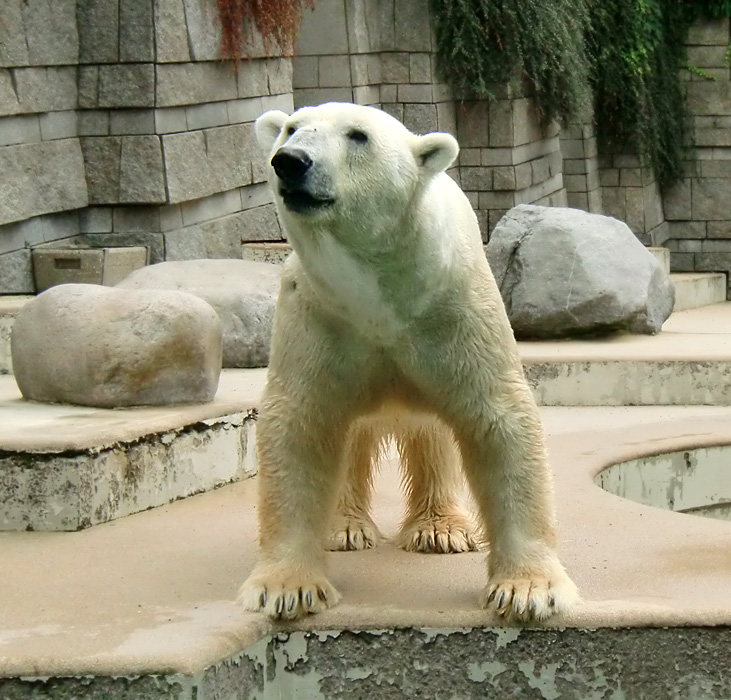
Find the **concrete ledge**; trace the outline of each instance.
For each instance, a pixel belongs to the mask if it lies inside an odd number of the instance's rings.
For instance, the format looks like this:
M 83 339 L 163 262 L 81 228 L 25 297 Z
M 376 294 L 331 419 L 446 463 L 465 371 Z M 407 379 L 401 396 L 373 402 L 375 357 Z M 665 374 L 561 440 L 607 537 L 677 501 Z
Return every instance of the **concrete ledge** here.
M 671 512 L 615 497 L 593 483 L 597 473 L 611 464 L 652 454 L 731 443 L 731 408 L 542 408 L 555 480 L 561 557 L 582 591 L 584 602 L 572 615 L 538 629 L 503 628 L 476 604 L 485 580 L 484 554 L 414 555 L 385 544 L 370 551 L 328 554 L 331 577 L 345 599 L 333 610 L 289 626 L 273 626 L 261 616 L 243 612 L 231 602 L 256 557 L 256 478 L 76 533 L 0 532 L 0 642 L 0 678 L 25 678 L 0 685 L 0 697 L 59 686 L 93 698 L 94 687 L 116 698 L 137 688 L 146 697 L 192 697 L 215 688 L 221 697 L 263 697 L 264 687 L 288 697 L 339 697 L 340 680 L 352 680 L 351 692 L 379 682 L 398 689 L 398 697 L 449 697 L 439 692 L 423 694 L 440 676 L 454 679 L 464 697 L 485 697 L 494 684 L 507 698 L 515 687 L 554 688 L 569 697 L 589 697 L 583 690 L 592 682 L 639 698 L 642 688 L 670 682 L 682 690 L 674 697 L 693 697 L 687 689 L 720 668 L 708 665 L 728 656 L 731 595 L 725 568 L 731 546 L 730 523 Z M 387 462 L 377 482 L 374 518 L 386 535 L 394 534 L 400 515 L 399 477 L 392 463 Z M 578 683 L 579 693 L 571 695 L 569 681 Z M 723 684 L 716 697 L 729 696 Z M 643 547 L 627 546 L 639 537 Z
M 715 304 L 723 303 L 726 299 L 727 280 L 725 273 L 672 273 L 671 279 L 675 287 L 676 297 L 675 301 L 674 312 Z
M 254 445 L 255 413 L 264 372 L 232 373 L 216 400 L 210 404 L 177 407 L 107 410 L 23 402 L 12 378 L 0 379 L 0 481 L 3 497 L 0 501 L 0 530 L 70 531 L 86 528 L 246 478 L 257 472 Z

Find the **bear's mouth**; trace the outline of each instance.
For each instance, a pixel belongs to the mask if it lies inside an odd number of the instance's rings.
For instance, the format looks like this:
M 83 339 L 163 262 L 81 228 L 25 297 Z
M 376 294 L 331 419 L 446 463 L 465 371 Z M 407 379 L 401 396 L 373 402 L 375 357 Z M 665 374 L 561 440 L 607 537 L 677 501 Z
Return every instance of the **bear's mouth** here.
M 288 209 L 294 212 L 303 214 L 328 207 L 333 204 L 334 200 L 332 198 L 315 196 L 304 190 L 281 187 L 280 192 L 285 205 Z

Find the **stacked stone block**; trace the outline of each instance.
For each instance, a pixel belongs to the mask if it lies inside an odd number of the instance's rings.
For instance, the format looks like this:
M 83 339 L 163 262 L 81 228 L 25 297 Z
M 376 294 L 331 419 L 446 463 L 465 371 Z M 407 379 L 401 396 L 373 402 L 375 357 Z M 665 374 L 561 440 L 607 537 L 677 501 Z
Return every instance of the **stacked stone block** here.
M 306 13 L 298 37 L 293 73 L 294 102 L 297 107 L 331 101 L 344 101 L 379 106 L 417 133 L 445 131 L 458 137 L 462 150 L 457 166 L 449 172 L 463 187 L 475 208 L 485 241 L 489 232 L 506 210 L 518 203 L 566 205 L 566 193 L 563 187 L 558 131 L 554 124 L 545 129 L 541 124 L 532 101 L 522 86 L 496 86 L 497 102 L 455 102 L 450 89 L 439 76 L 435 56 L 435 38 L 432 28 L 429 4 L 421 0 L 318 0 L 313 14 Z
M 669 223 L 667 246 L 671 252 L 671 268 L 675 271 L 712 271 L 731 272 L 731 76 L 726 56 L 730 38 L 729 19 L 697 23 L 691 30 L 688 40 L 688 63 L 700 72 L 684 71 L 687 110 L 690 116 L 690 134 L 689 155 L 683 178 L 665 194 L 665 213 Z
M 660 190 L 652 169 L 644 166 L 636 155 L 617 154 L 601 158 L 599 175 L 601 186 L 601 196 L 604 213 L 625 222 L 644 245 L 652 246 L 662 245 L 668 234 L 668 226 L 665 218 Z
M 220 31 L 214 2 L 205 0 L 28 0 L 6 0 L 0 20 L 0 293 L 34 292 L 29 247 L 54 242 L 87 245 L 147 245 L 153 261 L 207 257 L 240 257 L 242 240 L 281 240 L 281 232 L 265 180 L 264 160 L 255 144 L 252 121 L 266 109 L 292 110 L 292 60 L 269 54 L 255 37 L 249 41 L 237 74 L 230 62 L 220 63 Z
M 456 133 L 455 110 L 449 88 L 438 79 L 433 52 L 434 40 L 428 3 L 415 0 L 318 0 L 313 13 L 306 12 L 299 32 L 294 63 L 293 85 L 295 107 L 314 105 L 329 101 L 342 101 L 381 107 L 418 134 L 439 130 Z
M 599 172 L 599 164 L 596 133 L 592 117 L 587 116 L 583 123 L 574 124 L 562 130 L 560 136 L 560 145 L 563 158 L 563 180 L 567 195 L 567 203 L 569 207 L 583 210 L 592 213 L 603 213 L 602 194 Z
M 19 294 L 33 292 L 30 250 L 25 246 L 54 240 L 73 234 L 77 228 L 75 215 L 64 214 L 65 210 L 76 210 L 88 204 L 88 194 L 82 153 L 78 136 L 76 62 L 79 51 L 75 0 L 58 0 L 52 3 L 35 0 L 4 0 L 0 13 L 0 292 Z
M 461 184 L 475 208 L 485 242 L 494 227 L 507 210 L 518 204 L 537 204 L 553 206 L 566 206 L 567 198 L 563 183 L 562 158 L 557 124 L 543 125 L 534 103 L 522 85 L 517 83 L 495 87 L 496 100 L 492 101 L 461 102 L 457 107 L 457 134 L 462 148 L 459 159 Z

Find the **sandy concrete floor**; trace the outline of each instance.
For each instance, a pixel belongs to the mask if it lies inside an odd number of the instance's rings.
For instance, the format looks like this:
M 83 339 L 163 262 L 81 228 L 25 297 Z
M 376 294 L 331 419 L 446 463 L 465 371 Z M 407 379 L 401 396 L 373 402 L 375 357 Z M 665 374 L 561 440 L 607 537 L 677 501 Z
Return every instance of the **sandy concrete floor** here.
M 95 674 L 127 675 L 146 672 L 196 672 L 237 652 L 273 629 L 260 615 L 243 612 L 231 602 L 256 558 L 256 478 L 77 533 L 0 533 L 0 676 L 37 676 Z M 641 506 L 605 493 L 593 483 L 593 476 L 606 465 L 637 456 L 704 445 L 731 444 L 731 407 L 659 408 L 551 408 L 542 410 L 556 482 L 561 557 L 583 593 L 584 602 L 570 618 L 552 622 L 558 626 L 697 625 L 731 624 L 731 523 Z M 492 625 L 493 621 L 477 605 L 477 596 L 486 579 L 483 554 L 421 555 L 404 553 L 387 544 L 372 551 L 329 554 L 332 580 L 344 596 L 337 608 L 296 625 L 305 629 L 377 629 L 402 625 L 444 628 Z M 376 519 L 386 533 L 394 533 L 401 509 L 395 468 L 387 463 L 378 482 Z

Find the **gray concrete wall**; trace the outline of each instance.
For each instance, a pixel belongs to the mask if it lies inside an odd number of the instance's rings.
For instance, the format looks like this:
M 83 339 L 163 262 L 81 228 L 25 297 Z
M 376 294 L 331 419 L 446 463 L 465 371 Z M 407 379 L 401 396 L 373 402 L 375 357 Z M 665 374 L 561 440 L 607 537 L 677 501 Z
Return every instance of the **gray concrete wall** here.
M 437 72 L 428 0 L 317 0 L 314 12 L 305 11 L 293 60 L 266 54 L 259 41 L 251 40 L 238 74 L 219 60 L 220 33 L 213 0 L 4 0 L 0 28 L 0 294 L 34 293 L 30 248 L 57 244 L 149 246 L 151 262 L 212 257 L 241 257 L 241 241 L 275 241 L 283 238 L 264 178 L 264 162 L 255 145 L 252 121 L 264 111 L 338 100 L 380 106 L 417 132 L 444 130 L 457 136 L 463 149 L 452 174 L 474 205 L 485 240 L 505 210 L 521 202 L 574 207 L 623 218 L 645 244 L 669 245 L 674 271 L 731 270 L 731 77 L 724 56 L 729 39 L 728 20 L 695 25 L 689 39 L 690 62 L 714 76 L 714 82 L 689 73 L 686 88 L 693 125 L 695 159 L 688 159 L 685 178 L 662 200 L 652 173 L 630 155 L 599 160 L 592 118 L 562 132 L 554 125 L 542 126 L 529 93 L 521 83 L 497 86 L 495 101 L 457 102 Z
M 685 170 L 685 176 L 665 197 L 665 214 L 669 224 L 668 240 L 664 243 L 671 250 L 671 266 L 674 271 L 714 271 L 731 272 L 731 75 L 725 52 L 731 39 L 728 19 L 699 23 L 692 28 L 688 41 L 689 64 L 712 76 L 713 81 L 689 72 L 684 73 L 687 103 L 692 129 L 689 156 Z
M 214 2 L 202 0 L 4 0 L 0 30 L 0 294 L 33 293 L 30 247 L 41 245 L 148 245 L 152 262 L 209 257 L 240 257 L 241 240 L 280 240 L 281 233 L 265 182 L 263 162 L 254 143 L 253 120 L 268 108 L 292 110 L 291 60 L 268 54 L 253 40 L 236 76 L 230 63 L 219 62 L 220 35 Z

